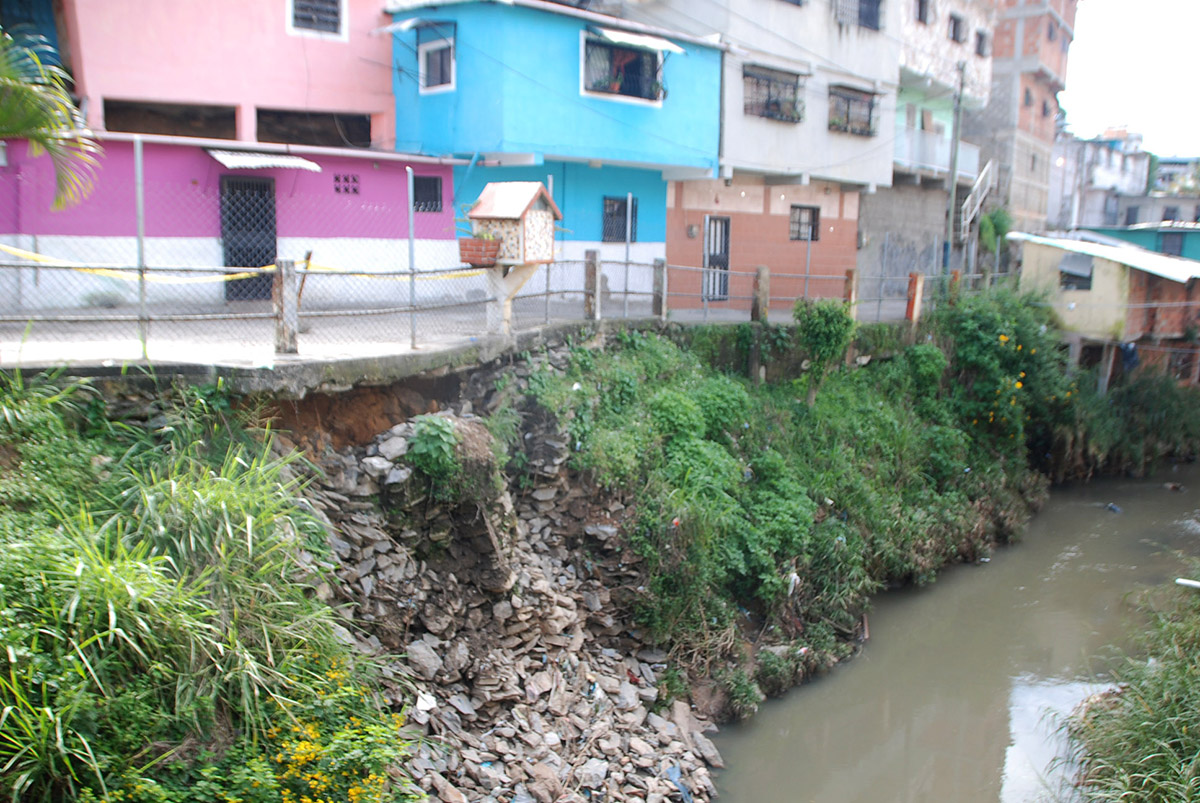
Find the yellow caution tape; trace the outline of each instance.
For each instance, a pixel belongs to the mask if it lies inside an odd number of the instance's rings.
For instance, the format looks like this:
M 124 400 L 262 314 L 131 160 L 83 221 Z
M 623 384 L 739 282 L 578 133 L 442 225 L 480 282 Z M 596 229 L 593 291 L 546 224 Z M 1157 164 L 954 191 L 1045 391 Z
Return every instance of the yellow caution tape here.
M 24 260 L 59 267 L 65 267 L 83 273 L 128 281 L 138 281 L 140 276 L 137 271 L 85 267 L 79 263 L 57 259 L 33 252 L 1 244 L 0 250 Z M 242 272 L 226 274 L 190 277 L 172 277 L 156 275 L 153 268 L 145 272 L 146 281 L 165 284 L 199 284 L 221 282 L 248 278 L 276 271 L 277 266 L 273 264 L 256 269 L 232 268 Z M 417 275 L 415 279 L 423 281 L 459 278 L 467 278 L 483 275 L 485 270 L 466 270 L 434 275 Z M 346 269 L 309 263 L 306 267 L 307 271 L 340 274 L 354 273 Z M 408 275 L 378 275 L 359 273 L 364 278 L 391 280 L 408 280 Z

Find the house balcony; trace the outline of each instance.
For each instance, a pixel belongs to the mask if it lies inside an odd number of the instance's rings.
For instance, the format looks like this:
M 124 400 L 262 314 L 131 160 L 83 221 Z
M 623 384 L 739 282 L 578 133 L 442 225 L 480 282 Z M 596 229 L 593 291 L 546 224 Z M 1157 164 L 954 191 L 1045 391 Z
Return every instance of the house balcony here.
M 951 142 L 949 137 L 934 132 L 901 126 L 897 126 L 895 135 L 894 164 L 896 171 L 931 178 L 946 178 L 949 173 L 951 158 Z M 980 147 L 960 140 L 958 167 L 958 182 L 972 184 L 978 176 L 980 167 Z

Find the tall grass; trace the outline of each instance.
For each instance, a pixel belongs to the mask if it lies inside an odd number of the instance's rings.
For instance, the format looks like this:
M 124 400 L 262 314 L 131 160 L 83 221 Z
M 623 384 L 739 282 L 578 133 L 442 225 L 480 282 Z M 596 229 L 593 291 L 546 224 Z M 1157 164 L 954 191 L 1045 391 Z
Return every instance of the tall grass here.
M 1085 801 L 1200 801 L 1200 596 L 1190 591 L 1178 594 L 1168 605 L 1147 608 L 1152 620 L 1140 639 L 1139 658 L 1130 658 L 1115 671 L 1117 689 L 1091 701 L 1074 715 L 1066 727 L 1075 747 L 1080 770 L 1077 784 Z
M 302 726 L 311 745 L 338 745 L 344 756 L 332 788 L 364 790 L 369 775 L 379 800 L 408 799 L 404 782 L 380 784 L 382 762 L 395 765 L 406 744 L 364 685 L 366 668 L 337 636 L 331 610 L 305 593 L 312 573 L 297 560 L 303 547 L 319 547 L 325 534 L 297 500 L 300 487 L 288 458 L 274 457 L 268 431 L 254 438 L 250 418 L 217 389 L 177 390 L 146 425 L 121 424 L 70 403 L 79 391 L 11 380 L 0 385 L 0 409 L 4 410 L 0 449 L 15 457 L 0 469 L 0 486 L 47 458 L 38 445 L 52 442 L 75 474 L 40 479 L 55 490 L 32 496 L 6 535 L 0 577 L 0 777 L 13 800 L 104 799 L 181 801 L 244 798 L 242 787 L 259 789 L 257 800 L 283 800 L 301 781 L 287 759 L 290 729 Z

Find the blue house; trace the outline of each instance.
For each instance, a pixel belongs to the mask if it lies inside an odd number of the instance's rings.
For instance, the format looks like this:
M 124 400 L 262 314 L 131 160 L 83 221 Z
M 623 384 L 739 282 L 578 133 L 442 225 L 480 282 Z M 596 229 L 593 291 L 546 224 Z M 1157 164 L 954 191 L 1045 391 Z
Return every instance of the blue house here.
M 604 259 L 624 259 L 627 213 L 632 220 L 631 260 L 644 263 L 665 255 L 668 181 L 715 177 L 718 172 L 722 47 L 713 42 L 543 0 L 442 0 L 392 0 L 387 9 L 393 16 L 394 52 L 398 150 L 439 156 L 460 155 L 471 163 L 454 171 L 456 204 L 473 202 L 488 181 L 541 181 L 547 185 L 564 216 L 559 259 L 581 259 L 586 249 L 599 248 Z

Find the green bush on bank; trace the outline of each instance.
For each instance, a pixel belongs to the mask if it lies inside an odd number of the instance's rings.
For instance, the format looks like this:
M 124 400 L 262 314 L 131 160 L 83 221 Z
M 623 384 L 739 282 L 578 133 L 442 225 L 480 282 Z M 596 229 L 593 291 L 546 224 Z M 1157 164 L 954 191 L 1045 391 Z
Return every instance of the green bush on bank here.
M 555 411 L 571 437 L 574 468 L 590 472 L 601 484 L 632 494 L 637 518 L 627 529 L 628 542 L 643 558 L 646 578 L 637 616 L 653 636 L 671 645 L 684 664 L 707 667 L 716 652 L 734 656 L 738 622 L 772 630 L 772 638 L 812 648 L 809 660 L 816 667 L 841 650 L 832 634 L 851 635 L 871 592 L 885 585 L 930 582 L 948 562 L 976 559 L 1016 534 L 1047 491 L 1045 472 L 1062 463 L 1068 447 L 1085 452 L 1094 470 L 1128 465 L 1168 449 L 1195 449 L 1194 423 L 1167 422 L 1147 401 L 1158 393 L 1167 412 L 1192 404 L 1196 394 L 1149 375 L 1116 388 L 1098 409 L 1093 381 L 1068 369 L 1055 322 L 1047 307 L 1006 292 L 994 292 L 941 307 L 913 346 L 871 330 L 869 342 L 887 343 L 887 357 L 853 370 L 837 364 L 854 331 L 841 304 L 800 308 L 801 328 L 701 327 L 696 352 L 653 335 L 625 332 L 604 352 L 574 349 L 567 372 L 541 371 L 530 378 L 530 392 L 546 410 Z M 699 354 L 741 371 L 757 339 L 760 359 L 798 366 L 807 358 L 822 373 L 756 386 L 708 367 Z M 764 681 L 775 691 L 782 667 L 766 666 Z M 725 683 L 730 693 L 749 701 L 745 683 Z
M 338 637 L 330 608 L 304 592 L 299 551 L 323 548 L 324 532 L 298 504 L 289 461 L 272 456 L 269 433 L 258 441 L 245 430 L 249 422 L 220 391 L 183 391 L 146 428 L 109 421 L 94 401 L 83 402 L 82 390 L 5 377 L 0 386 L 0 454 L 0 495 L 5 507 L 0 584 L 0 761 L 6 794 L 21 800 L 205 801 L 396 800 L 412 799 L 405 784 L 388 775 L 407 750 L 396 719 L 379 707 L 347 645 Z M 35 476 L 44 488 L 21 482 L 20 475 Z M 48 466 L 64 468 L 62 474 L 42 475 Z M 42 447 L 53 441 L 57 457 Z

